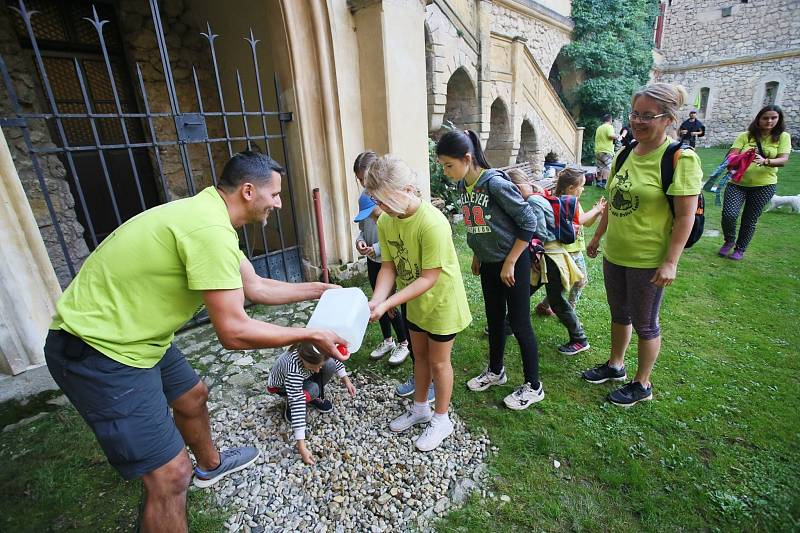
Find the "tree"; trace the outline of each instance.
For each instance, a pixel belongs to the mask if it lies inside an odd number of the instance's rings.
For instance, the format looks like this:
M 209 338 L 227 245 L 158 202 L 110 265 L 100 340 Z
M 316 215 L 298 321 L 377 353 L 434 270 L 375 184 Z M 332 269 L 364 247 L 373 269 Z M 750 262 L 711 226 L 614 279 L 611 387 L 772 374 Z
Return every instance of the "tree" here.
M 594 153 L 594 131 L 600 124 L 600 118 L 605 112 L 620 118 L 630 110 L 630 96 L 640 87 L 647 83 L 652 65 L 653 29 L 658 10 L 658 0 L 572 0 L 572 17 L 574 21 L 573 42 L 565 47 L 564 54 L 571 62 L 574 68 L 583 71 L 586 80 L 566 95 L 568 107 L 578 107 L 580 111 L 579 123 L 586 128 L 583 143 L 584 161 L 591 160 Z

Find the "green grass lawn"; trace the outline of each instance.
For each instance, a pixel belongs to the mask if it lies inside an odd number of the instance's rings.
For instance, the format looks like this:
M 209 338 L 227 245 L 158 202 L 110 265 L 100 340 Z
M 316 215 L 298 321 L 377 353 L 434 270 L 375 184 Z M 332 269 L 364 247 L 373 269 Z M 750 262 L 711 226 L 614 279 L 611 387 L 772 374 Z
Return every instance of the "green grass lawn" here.
M 578 307 L 593 348 L 571 359 L 556 355 L 555 346 L 566 339 L 563 327 L 554 319 L 533 318 L 541 353 L 541 376 L 547 399 L 522 413 L 502 408 L 502 399 L 521 379 L 521 363 L 515 342 L 507 345 L 508 386 L 470 394 L 464 383 L 486 366 L 487 340 L 482 334 L 485 319 L 478 278 L 469 274 L 470 255 L 461 226 L 455 236 L 475 323 L 457 339 L 453 357 L 456 378 L 453 405 L 472 429 L 484 428 L 500 451 L 491 458 L 493 500 L 476 498 L 438 524 L 441 531 L 687 530 L 782 531 L 800 529 L 800 415 L 799 385 L 800 307 L 795 300 L 800 294 L 797 264 L 800 259 L 800 216 L 783 213 L 765 213 L 745 260 L 737 263 L 715 256 L 722 237 L 706 237 L 683 255 L 676 283 L 668 289 L 662 310 L 663 350 L 653 375 L 655 400 L 624 411 L 603 401 L 611 386 L 584 384 L 579 372 L 606 359 L 609 348 L 609 316 L 603 289 L 600 258 L 589 261 L 591 280 Z M 97 531 L 129 530 L 135 521 L 141 489 L 139 483 L 124 483 L 107 464 L 91 433 L 70 407 L 31 426 L 0 434 L 0 494 L 6 510 L 0 517 L 0 531 L 92 530 Z M 219 531 L 226 511 L 213 508 L 207 492 L 191 492 L 189 506 L 192 531 Z M 795 153 L 789 167 L 781 170 L 778 194 L 800 194 L 800 157 Z M 390 369 L 382 362 L 367 362 L 362 353 L 350 366 L 375 370 L 393 378 L 404 378 L 408 369 Z M 725 150 L 699 150 L 707 173 L 717 165 Z M 719 229 L 719 209 L 708 194 L 706 229 Z M 379 328 L 372 326 L 363 349 L 365 353 L 379 340 Z M 582 202 L 589 207 L 602 191 L 588 187 Z M 635 345 L 627 357 L 629 376 L 635 369 Z M 504 493 L 512 498 L 507 504 L 497 499 Z

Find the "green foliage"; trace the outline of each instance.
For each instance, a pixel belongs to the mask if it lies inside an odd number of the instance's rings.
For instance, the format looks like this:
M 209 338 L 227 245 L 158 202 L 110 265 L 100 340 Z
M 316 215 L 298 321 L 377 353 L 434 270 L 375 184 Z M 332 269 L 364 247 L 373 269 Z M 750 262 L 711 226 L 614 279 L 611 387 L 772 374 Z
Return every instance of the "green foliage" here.
M 582 118 L 579 123 L 586 128 L 583 143 L 584 162 L 590 162 L 594 153 L 594 130 L 600 125 L 599 117 L 606 112 L 618 117 L 627 113 L 631 96 L 635 90 L 647 82 L 652 64 L 652 33 L 659 3 L 652 0 L 573 0 L 572 5 L 572 17 L 575 23 L 573 42 L 565 47 L 564 54 L 571 62 L 575 69 L 583 71 L 586 80 L 574 90 L 565 95 L 569 107 L 578 107 Z
M 443 168 L 439 163 L 436 153 L 436 142 L 428 138 L 429 152 L 430 190 L 432 197 L 441 198 L 445 203 L 446 210 L 450 213 L 455 213 L 457 210 L 457 190 L 455 184 L 446 177 L 444 173 Z

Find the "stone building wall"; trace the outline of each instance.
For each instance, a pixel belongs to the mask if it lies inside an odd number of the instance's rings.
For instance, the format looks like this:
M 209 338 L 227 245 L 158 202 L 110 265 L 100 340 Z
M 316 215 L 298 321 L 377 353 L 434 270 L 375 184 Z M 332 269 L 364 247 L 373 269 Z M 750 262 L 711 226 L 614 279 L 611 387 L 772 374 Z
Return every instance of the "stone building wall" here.
M 764 103 L 767 83 L 778 83 L 778 90 L 774 101 L 784 109 L 787 128 L 792 136 L 795 148 L 800 142 L 800 17 L 800 2 L 793 0 L 750 1 L 746 3 L 714 0 L 672 0 L 666 10 L 660 57 L 653 69 L 653 79 L 685 85 L 691 101 L 682 111 L 687 117 L 703 87 L 708 89 L 708 103 L 701 111 L 701 118 L 707 127 L 707 135 L 699 141 L 701 146 L 729 145 L 738 133 L 744 130 Z M 723 10 L 728 8 L 731 14 L 724 16 Z
M 536 170 L 541 170 L 544 156 L 552 150 L 566 160 L 570 160 L 575 147 L 565 142 L 529 100 L 539 98 L 538 105 L 552 111 L 549 96 L 541 91 L 529 71 L 536 67 L 524 62 L 520 63 L 517 83 L 525 87 L 515 94 L 510 38 L 526 47 L 529 56 L 546 76 L 563 46 L 570 42 L 571 20 L 537 2 L 527 0 L 515 2 L 505 0 L 488 2 L 473 1 L 473 9 L 464 1 L 436 0 L 426 6 L 429 128 L 435 138 L 443 120 L 452 121 L 459 128 L 470 127 L 479 133 L 492 164 L 503 165 L 529 159 Z M 498 48 L 494 35 L 500 35 L 505 46 Z M 477 27 L 472 25 L 473 18 L 466 13 L 478 13 Z M 522 139 L 523 122 L 527 122 L 526 139 Z
M 491 31 L 510 37 L 522 37 L 526 39 L 528 48 L 539 66 L 546 75 L 550 72 L 552 65 L 562 48 L 571 41 L 570 32 L 531 16 L 521 16 L 519 12 L 510 9 L 504 5 L 495 3 L 492 7 L 492 20 Z M 569 21 L 565 17 L 565 22 Z
M 205 109 L 217 111 L 219 107 L 209 62 L 200 58 L 210 57 L 207 44 L 200 34 L 201 29 L 183 0 L 167 0 L 163 5 L 161 14 L 182 113 L 198 110 L 190 66 L 195 62 Z M 142 113 L 144 109 L 134 65 L 139 62 L 151 112 L 166 112 L 170 110 L 164 75 L 148 3 L 135 0 L 121 0 L 117 5 L 117 19 L 130 70 L 129 76 Z M 49 213 L 20 128 L 10 127 L 4 130 L 19 177 L 30 203 L 60 283 L 65 287 L 71 279 L 66 260 L 57 239 L 55 227 Z M 0 10 L 0 53 L 5 61 L 24 113 L 42 113 L 50 110 L 43 98 L 32 52 L 23 48 L 13 28 L 12 17 L 20 16 L 4 6 Z M 67 182 L 65 167 L 56 155 L 38 157 L 48 190 L 76 272 L 90 252 L 84 236 L 85 229 L 78 220 L 75 200 Z M 160 191 L 161 201 L 187 196 L 188 190 L 179 152 L 170 146 L 159 151 L 161 167 L 165 176 L 168 191 Z M 209 160 L 203 145 L 193 145 L 189 150 L 197 190 L 211 184 Z M 45 120 L 30 120 L 28 124 L 32 142 L 37 148 L 56 148 Z M 176 132 L 172 118 L 158 118 L 153 121 L 158 140 L 175 140 Z M 13 112 L 7 91 L 3 89 L 0 93 L 0 116 L 11 116 Z M 227 158 L 227 152 L 220 146 L 213 149 L 217 172 Z M 221 135 L 221 124 L 208 123 L 209 135 Z M 159 183 L 157 165 L 152 150 L 150 156 L 155 179 Z
M 19 177 L 27 196 L 60 284 L 65 287 L 71 278 L 65 258 L 57 238 L 56 230 L 46 205 L 45 198 L 28 152 L 21 127 L 4 128 L 6 139 Z M 84 229 L 77 219 L 74 200 L 66 180 L 66 170 L 56 155 L 38 156 L 38 163 L 44 174 L 44 180 L 70 255 L 77 270 L 89 253 L 83 234 Z M 4 5 L 0 12 L 0 52 L 8 70 L 23 113 L 45 113 L 37 94 L 39 83 L 31 56 L 23 50 L 12 26 L 9 10 Z M 29 121 L 28 128 L 32 144 L 42 148 L 54 148 L 47 125 L 43 120 Z M 3 84 L 3 89 L 0 93 L 0 116 L 12 116 L 14 112 L 8 91 Z

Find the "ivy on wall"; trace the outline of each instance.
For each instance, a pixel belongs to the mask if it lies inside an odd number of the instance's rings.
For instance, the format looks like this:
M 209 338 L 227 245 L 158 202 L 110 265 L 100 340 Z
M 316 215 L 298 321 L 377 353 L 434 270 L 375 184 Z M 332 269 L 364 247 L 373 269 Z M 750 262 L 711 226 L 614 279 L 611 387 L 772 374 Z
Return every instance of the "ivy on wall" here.
M 564 54 L 574 68 L 583 72 L 584 81 L 564 95 L 568 107 L 579 110 L 578 123 L 586 128 L 583 143 L 584 162 L 591 162 L 594 157 L 594 130 L 601 124 L 600 117 L 607 112 L 615 117 L 620 118 L 629 111 L 631 95 L 640 87 L 647 83 L 652 65 L 653 31 L 659 4 L 658 0 L 572 0 L 572 17 L 574 21 L 573 41 L 563 49 Z

